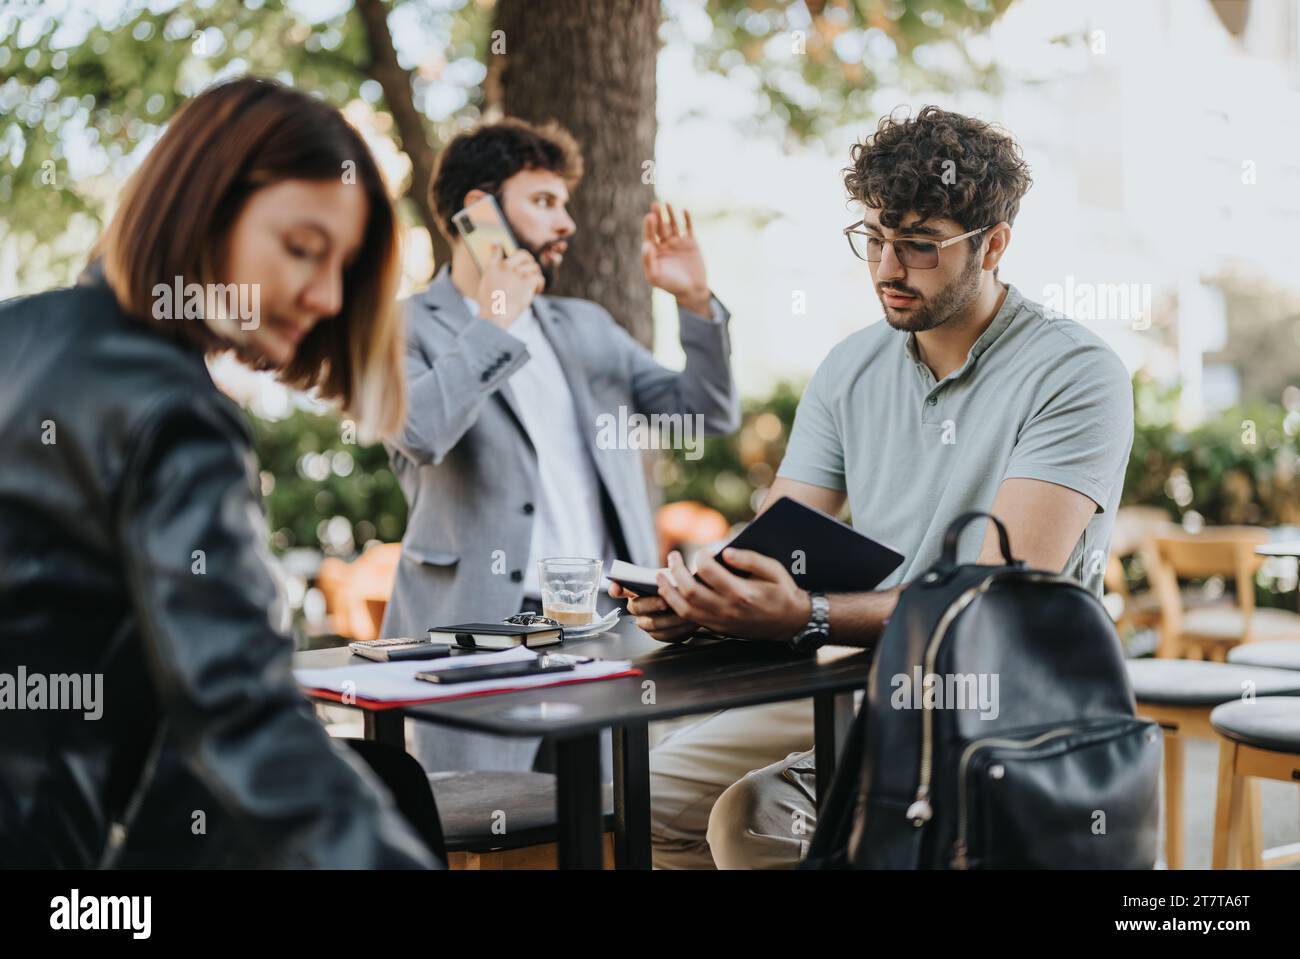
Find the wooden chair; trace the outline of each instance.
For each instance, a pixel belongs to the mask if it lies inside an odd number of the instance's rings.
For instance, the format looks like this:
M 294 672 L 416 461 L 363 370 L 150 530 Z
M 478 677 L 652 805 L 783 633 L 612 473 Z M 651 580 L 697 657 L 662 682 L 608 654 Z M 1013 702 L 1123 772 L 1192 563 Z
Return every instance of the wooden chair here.
M 1135 593 L 1129 589 L 1122 561 L 1130 556 L 1139 555 L 1148 569 L 1152 561 L 1151 543 L 1154 536 L 1172 532 L 1181 528 L 1170 520 L 1167 513 L 1158 507 L 1132 506 L 1120 508 L 1117 512 L 1110 543 L 1110 548 L 1104 575 L 1104 587 L 1106 591 L 1120 597 L 1121 607 L 1115 626 L 1121 630 L 1126 626 L 1139 629 L 1159 627 L 1161 619 L 1161 609 L 1159 599 L 1154 590 L 1149 589 Z
M 426 773 L 414 757 L 394 745 L 349 737 L 339 739 L 369 765 L 393 795 L 395 804 L 425 841 L 454 870 L 556 869 L 557 865 L 556 826 L 556 779 L 553 774 L 533 772 L 452 772 Z M 603 851 L 604 868 L 614 869 L 612 785 L 602 786 L 604 822 Z
M 1275 696 L 1223 704 L 1212 711 L 1210 721 L 1220 740 L 1220 752 L 1213 846 L 1212 868 L 1235 868 L 1260 869 L 1300 861 L 1300 842 L 1269 850 L 1262 849 L 1259 778 L 1292 783 L 1300 782 L 1300 697 Z
M 331 556 L 322 561 L 318 575 L 318 586 L 323 594 L 334 632 L 345 639 L 363 641 L 379 638 L 384 611 L 391 594 L 401 553 L 400 543 L 375 545 L 349 564 Z
M 1161 604 L 1161 635 L 1157 655 L 1163 658 L 1209 659 L 1222 662 L 1232 647 L 1258 640 L 1300 637 L 1300 614 L 1278 609 L 1256 609 L 1253 575 L 1264 559 L 1253 552 L 1270 538 L 1268 530 L 1258 527 L 1221 527 L 1210 528 L 1195 534 L 1160 535 L 1152 539 L 1153 568 L 1148 570 Z M 1178 588 L 1178 579 L 1201 579 L 1213 576 L 1231 577 L 1236 589 L 1235 603 L 1228 602 L 1188 609 Z
M 696 501 L 677 501 L 661 506 L 655 513 L 655 523 L 660 553 L 659 562 L 666 565 L 668 553 L 673 550 L 681 550 L 684 558 L 689 561 L 691 552 L 694 548 L 710 543 L 726 539 L 730 532 L 730 527 L 725 518 L 718 510 Z
M 442 817 L 442 829 L 450 868 L 469 870 L 551 869 L 557 868 L 556 823 L 556 776 L 547 772 L 437 772 L 427 776 Z M 613 830 L 614 826 L 612 785 L 602 786 L 604 822 L 603 849 L 604 868 L 614 868 Z
M 346 738 L 340 740 L 365 762 L 388 789 L 398 810 L 432 851 L 446 862 L 448 858 L 440 814 L 427 775 L 416 759 L 401 749 L 387 744 L 363 739 Z
M 1141 659 L 1126 663 L 1137 706 L 1137 715 L 1159 722 L 1164 735 L 1165 859 L 1169 869 L 1183 869 L 1184 802 L 1184 737 L 1214 739 L 1218 734 L 1211 724 L 1211 714 L 1217 706 L 1240 699 L 1246 690 L 1258 696 L 1300 694 L 1300 671 L 1183 660 Z
M 1125 506 L 1117 510 L 1111 538 L 1111 551 L 1123 555 L 1130 555 L 1138 550 L 1141 545 L 1153 535 L 1169 531 L 1178 527 L 1163 508 L 1148 506 Z

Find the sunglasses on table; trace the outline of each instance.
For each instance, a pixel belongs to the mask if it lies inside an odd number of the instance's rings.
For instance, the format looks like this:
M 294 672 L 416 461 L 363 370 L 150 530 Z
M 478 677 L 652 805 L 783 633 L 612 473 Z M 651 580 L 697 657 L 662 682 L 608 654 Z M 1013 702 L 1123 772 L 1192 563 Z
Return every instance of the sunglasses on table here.
M 991 229 L 992 225 L 974 230 L 940 241 L 920 239 L 885 239 L 862 229 L 864 222 L 858 221 L 846 227 L 843 231 L 855 256 L 862 260 L 873 263 L 881 262 L 884 244 L 892 244 L 896 257 L 903 266 L 912 269 L 932 269 L 938 266 L 940 251 L 946 247 Z

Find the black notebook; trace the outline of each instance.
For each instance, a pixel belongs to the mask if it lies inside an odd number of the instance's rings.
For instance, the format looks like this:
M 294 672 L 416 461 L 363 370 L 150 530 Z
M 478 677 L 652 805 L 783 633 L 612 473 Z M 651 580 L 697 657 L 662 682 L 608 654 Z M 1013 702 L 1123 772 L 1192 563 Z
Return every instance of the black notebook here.
M 508 649 L 521 645 L 532 648 L 562 643 L 562 629 L 543 624 L 529 626 L 499 623 L 472 623 L 435 627 L 430 627 L 427 631 L 430 640 L 454 645 L 464 648 L 478 648 L 490 651 Z
M 728 547 L 751 550 L 776 559 L 784 565 L 800 588 L 818 592 L 848 592 L 873 590 L 903 562 L 904 556 L 895 550 L 870 538 L 827 514 L 787 497 L 782 497 L 750 524 L 729 543 Z M 656 593 L 655 570 L 615 561 L 609 573 L 610 579 L 641 595 Z M 749 575 L 733 569 L 739 575 Z

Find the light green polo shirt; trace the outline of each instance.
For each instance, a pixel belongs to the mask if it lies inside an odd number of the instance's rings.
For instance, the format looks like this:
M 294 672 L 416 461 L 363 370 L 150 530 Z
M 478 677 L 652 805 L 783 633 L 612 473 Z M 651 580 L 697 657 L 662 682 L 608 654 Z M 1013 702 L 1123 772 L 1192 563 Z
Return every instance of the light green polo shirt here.
M 847 493 L 854 528 L 899 550 L 907 559 L 881 588 L 916 579 L 940 557 L 943 535 L 952 520 L 967 510 L 988 510 L 1003 479 L 1019 477 L 1043 480 L 1077 490 L 1099 505 L 1063 570 L 1100 596 L 1110 538 L 1133 438 L 1133 403 L 1130 379 L 1120 359 L 1106 343 L 1077 322 L 1048 312 L 1010 287 L 996 318 L 973 345 L 963 366 L 938 382 L 916 352 L 915 335 L 896 330 L 881 320 L 836 345 L 814 374 L 802 398 L 779 476 Z M 959 562 L 974 562 L 979 555 L 987 522 L 973 522 L 959 541 Z

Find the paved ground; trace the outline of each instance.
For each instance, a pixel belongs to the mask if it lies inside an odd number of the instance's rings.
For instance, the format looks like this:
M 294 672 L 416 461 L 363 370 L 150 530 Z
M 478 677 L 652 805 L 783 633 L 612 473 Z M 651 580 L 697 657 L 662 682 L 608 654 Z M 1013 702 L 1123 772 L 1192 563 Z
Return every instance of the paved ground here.
M 1185 830 L 1184 845 L 1185 867 L 1189 869 L 1210 869 L 1217 780 L 1218 752 L 1217 742 L 1188 738 L 1185 742 Z M 1300 786 L 1280 782 L 1260 781 L 1264 848 L 1270 848 L 1300 841 Z M 1298 863 L 1282 868 L 1300 868 Z M 1163 821 L 1161 831 L 1163 856 Z

